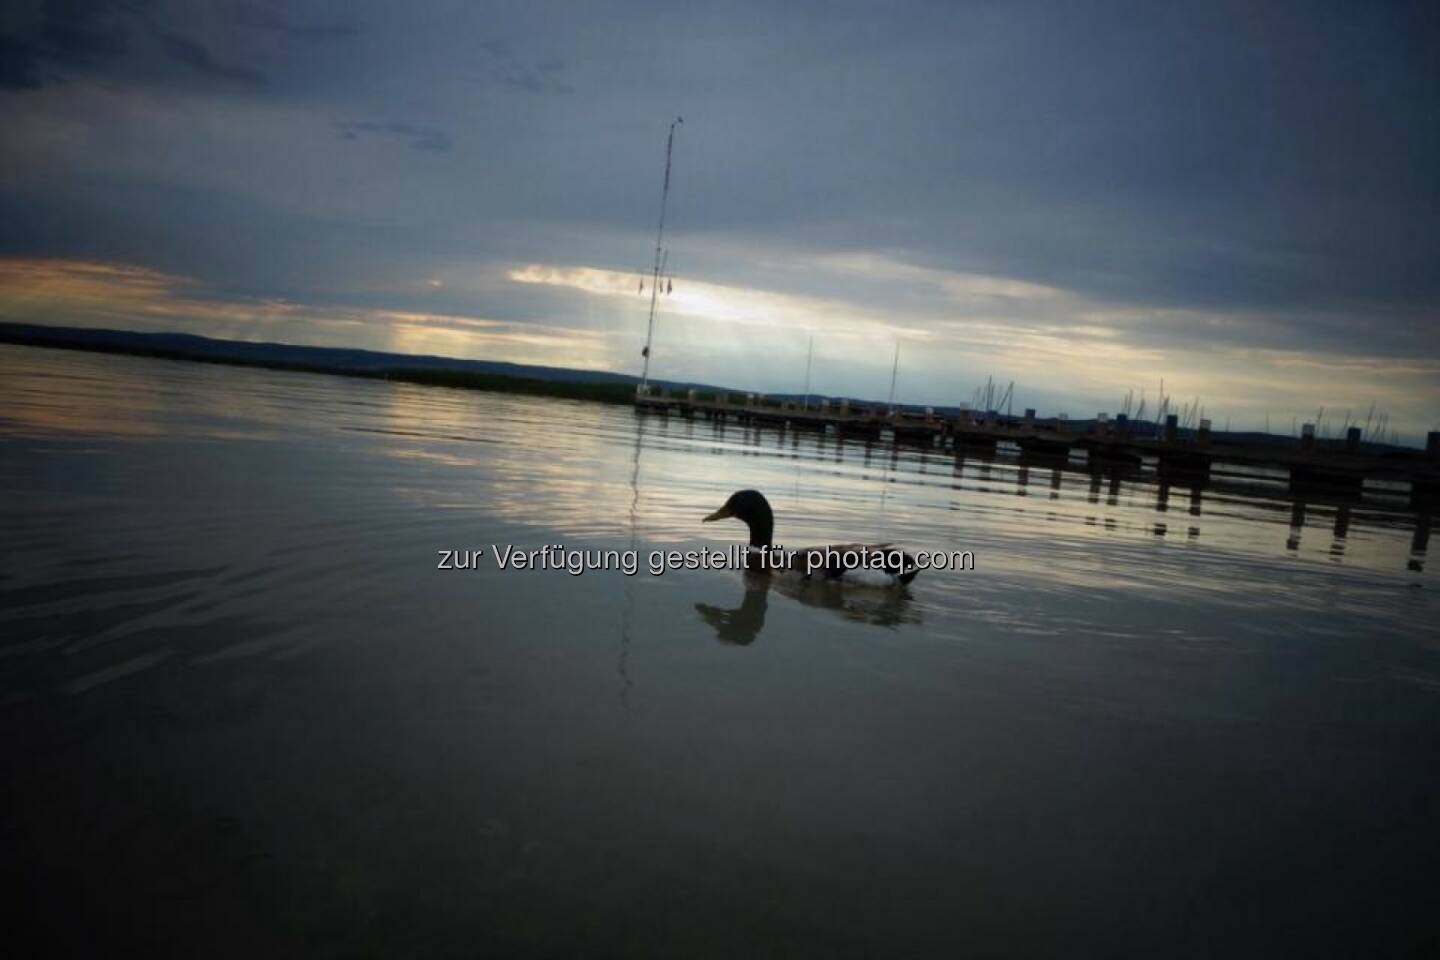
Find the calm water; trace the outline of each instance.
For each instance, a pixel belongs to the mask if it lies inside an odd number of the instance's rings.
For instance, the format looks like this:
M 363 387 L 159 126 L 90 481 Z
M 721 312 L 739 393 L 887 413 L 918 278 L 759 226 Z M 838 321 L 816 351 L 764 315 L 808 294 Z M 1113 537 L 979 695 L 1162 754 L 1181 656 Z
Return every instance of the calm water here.
M 28 919 L 10 932 L 33 953 L 83 948 L 150 956 L 971 956 L 1102 951 L 1111 955 L 1404 954 L 1435 942 L 1440 718 L 1440 608 L 1425 519 L 1394 498 L 1296 504 L 1265 480 L 1169 487 L 1149 475 L 1092 475 L 1081 465 L 979 459 L 637 416 L 625 408 L 206 365 L 0 347 L 0 703 L 3 707 L 5 895 Z M 735 571 L 589 572 L 436 569 L 438 550 L 537 547 L 688 549 L 743 541 L 743 526 L 698 522 L 741 486 L 768 493 L 783 544 L 892 539 L 912 548 L 973 550 L 974 572 L 924 574 L 900 596 L 769 591 Z

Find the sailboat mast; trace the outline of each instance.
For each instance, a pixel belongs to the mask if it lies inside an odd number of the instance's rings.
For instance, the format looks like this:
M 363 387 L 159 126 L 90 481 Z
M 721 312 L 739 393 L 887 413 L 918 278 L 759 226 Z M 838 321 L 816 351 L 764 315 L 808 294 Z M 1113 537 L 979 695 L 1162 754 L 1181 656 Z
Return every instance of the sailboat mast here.
M 893 414 L 895 410 L 894 402 L 895 396 L 896 382 L 898 371 L 898 364 L 899 346 L 897 341 L 895 346 L 894 361 L 892 367 L 892 381 L 890 387 L 890 391 L 888 404 L 889 408 L 889 413 Z
M 640 390 L 642 394 L 648 392 L 648 374 L 655 317 L 656 313 L 662 264 L 663 234 L 670 182 L 673 141 L 676 125 L 683 123 L 683 118 L 679 117 L 670 124 L 667 140 L 664 177 L 656 240 L 646 341 L 642 352 L 643 364 Z
M 804 407 L 807 411 L 810 397 L 811 366 L 813 355 L 813 333 L 809 340 L 809 345 L 807 351 L 807 359 L 804 394 L 805 394 Z

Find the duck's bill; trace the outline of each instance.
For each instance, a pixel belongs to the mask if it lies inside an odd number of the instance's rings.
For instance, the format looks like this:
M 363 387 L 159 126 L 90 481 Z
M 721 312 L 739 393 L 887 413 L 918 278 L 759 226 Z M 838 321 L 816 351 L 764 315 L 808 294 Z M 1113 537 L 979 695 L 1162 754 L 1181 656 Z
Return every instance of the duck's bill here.
M 702 522 L 711 522 L 729 518 L 733 516 L 733 512 L 728 506 L 721 508 L 709 515 L 703 518 Z

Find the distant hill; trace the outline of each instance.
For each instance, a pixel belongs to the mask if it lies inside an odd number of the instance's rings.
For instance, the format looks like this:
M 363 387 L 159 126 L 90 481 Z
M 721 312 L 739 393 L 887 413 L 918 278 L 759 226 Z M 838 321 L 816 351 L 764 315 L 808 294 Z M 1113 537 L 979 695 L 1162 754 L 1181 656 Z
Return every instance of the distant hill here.
M 464 371 L 530 379 L 598 383 L 636 383 L 636 377 L 606 372 L 432 356 L 401 354 L 367 350 L 224 340 L 179 333 L 145 333 L 115 330 L 59 327 L 0 322 L 0 341 L 4 342 L 152 355 L 174 355 L 179 358 L 236 362 L 275 367 L 320 368 L 335 372 L 371 374 L 400 369 Z
M 152 333 L 0 322 L 0 343 L 7 343 L 260 367 L 381 378 L 438 385 L 552 395 L 612 402 L 630 402 L 638 377 L 600 371 L 354 349 L 224 340 L 179 333 Z M 654 380 L 658 386 L 670 389 L 697 389 L 713 393 L 721 388 L 699 384 Z

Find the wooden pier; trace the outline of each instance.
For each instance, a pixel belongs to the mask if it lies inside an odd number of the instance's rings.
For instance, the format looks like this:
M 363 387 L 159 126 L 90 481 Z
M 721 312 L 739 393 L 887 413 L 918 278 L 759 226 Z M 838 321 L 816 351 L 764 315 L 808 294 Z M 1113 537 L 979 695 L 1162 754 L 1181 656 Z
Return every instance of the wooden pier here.
M 1112 421 L 1102 419 L 1086 430 L 1073 429 L 1063 420 L 1037 420 L 1031 410 L 1021 419 L 993 413 L 926 414 L 821 402 L 819 407 L 777 402 L 758 395 L 675 393 L 653 388 L 636 394 L 636 412 L 746 424 L 783 430 L 831 433 L 846 438 L 930 449 L 953 449 L 957 456 L 993 450 L 1003 442 L 1016 446 L 1026 458 L 1068 459 L 1081 450 L 1092 464 L 1118 469 L 1153 465 L 1158 473 L 1183 481 L 1203 480 L 1213 471 L 1232 474 L 1249 472 L 1275 479 L 1287 477 L 1292 491 L 1359 495 L 1367 481 L 1408 483 L 1413 504 L 1427 508 L 1440 502 L 1440 434 L 1431 433 L 1426 451 L 1366 452 L 1353 428 L 1344 440 L 1318 441 L 1309 430 L 1294 447 L 1272 444 L 1239 444 L 1211 438 L 1207 422 L 1198 430 L 1180 432 L 1173 414 L 1157 433 L 1151 424 L 1138 431 L 1122 417 Z

